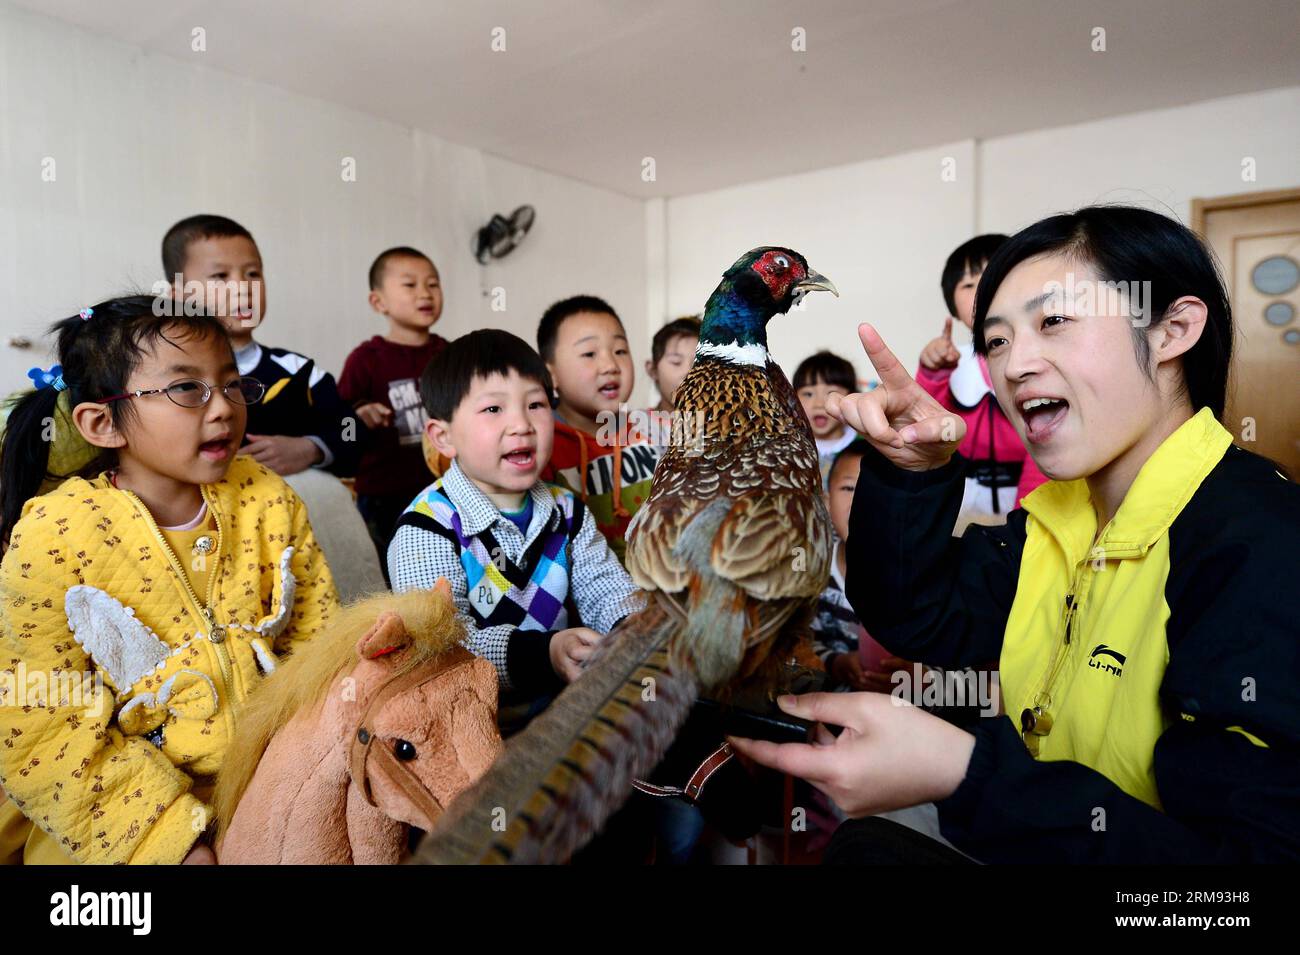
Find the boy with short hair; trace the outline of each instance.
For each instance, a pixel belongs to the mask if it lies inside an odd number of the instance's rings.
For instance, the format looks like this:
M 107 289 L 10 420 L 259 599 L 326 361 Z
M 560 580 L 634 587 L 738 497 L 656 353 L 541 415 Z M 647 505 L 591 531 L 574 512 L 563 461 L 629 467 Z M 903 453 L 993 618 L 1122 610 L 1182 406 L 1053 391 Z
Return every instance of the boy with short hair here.
M 793 377 L 792 385 L 808 418 L 816 443 L 824 487 L 828 486 L 830 468 L 837 454 L 857 438 L 855 433 L 826 412 L 825 403 L 831 393 L 846 395 L 856 392 L 856 372 L 849 361 L 827 350 L 822 350 L 803 360 L 798 366 Z
M 415 495 L 428 484 L 429 473 L 422 448 L 422 434 L 428 419 L 420 398 L 419 381 L 430 361 L 448 345 L 446 340 L 430 331 L 442 312 L 443 296 L 439 273 L 433 262 L 417 249 L 405 246 L 386 249 L 372 263 L 369 273 L 369 304 L 373 310 L 387 318 L 388 330 L 360 344 L 346 359 L 338 389 L 368 429 L 356 478 L 357 502 L 382 561 L 393 534 L 396 521 Z
M 351 410 L 340 396 L 334 377 L 299 352 L 258 344 L 252 337 L 264 318 L 266 307 L 266 284 L 260 251 L 248 229 L 224 216 L 200 214 L 179 221 L 168 230 L 162 241 L 162 265 L 174 299 L 183 302 L 198 284 L 204 288 L 204 307 L 220 318 L 229 335 L 240 375 L 255 377 L 267 388 L 262 401 L 249 407 L 243 452 L 284 477 L 315 467 L 346 477 L 356 471 L 358 455 Z
M 551 414 L 549 374 L 539 356 L 520 338 L 501 330 L 478 330 L 452 342 L 426 367 L 419 387 L 430 422 L 424 427 L 432 445 L 452 462 L 445 473 L 417 496 L 401 516 L 387 558 L 394 591 L 431 587 L 445 576 L 468 631 L 468 648 L 496 665 L 502 690 L 502 723 L 533 716 L 558 691 L 581 674 L 584 663 L 602 639 L 625 616 L 641 607 L 642 597 L 598 531 L 594 517 L 573 492 L 544 482 L 538 478 L 551 452 L 555 425 Z
M 619 420 L 636 381 L 626 331 L 612 306 L 596 296 L 579 295 L 554 303 L 543 315 L 537 332 L 538 350 L 554 382 L 558 402 L 555 412 L 555 444 L 547 476 L 577 491 L 620 561 L 624 559 L 626 529 L 637 509 L 647 499 L 660 452 L 629 413 L 626 421 Z

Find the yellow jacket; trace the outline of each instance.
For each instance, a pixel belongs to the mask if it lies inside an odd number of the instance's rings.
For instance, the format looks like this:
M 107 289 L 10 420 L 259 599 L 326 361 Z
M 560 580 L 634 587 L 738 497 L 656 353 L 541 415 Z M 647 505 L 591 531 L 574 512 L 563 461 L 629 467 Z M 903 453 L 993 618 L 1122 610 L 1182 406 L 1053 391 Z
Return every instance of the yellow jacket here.
M 952 668 L 998 660 L 1004 717 L 973 720 L 974 747 L 961 786 L 938 805 L 943 836 L 983 863 L 1228 863 L 1300 861 L 1300 670 L 1293 594 L 1300 571 L 1300 488 L 1280 474 L 1273 463 L 1236 446 L 1210 409 L 1204 407 L 1167 437 L 1142 466 L 1110 521 L 1100 529 L 1086 480 L 1048 482 L 1029 494 L 1003 527 L 970 527 L 958 541 L 948 536 L 961 505 L 964 461 L 925 472 L 904 472 L 873 451 L 863 459 L 850 525 L 846 590 L 872 636 L 900 656 Z
M 150 513 L 133 493 L 113 488 L 107 476 L 70 479 L 53 492 L 28 501 L 0 567 L 0 783 L 14 803 L 75 861 L 97 863 L 175 863 L 184 857 L 209 821 L 207 807 L 190 791 L 194 782 L 218 771 L 241 704 L 282 652 L 319 631 L 338 602 L 333 582 L 300 500 L 280 478 L 247 457 L 236 457 L 223 481 L 200 488 L 218 528 L 207 595 L 197 595 Z

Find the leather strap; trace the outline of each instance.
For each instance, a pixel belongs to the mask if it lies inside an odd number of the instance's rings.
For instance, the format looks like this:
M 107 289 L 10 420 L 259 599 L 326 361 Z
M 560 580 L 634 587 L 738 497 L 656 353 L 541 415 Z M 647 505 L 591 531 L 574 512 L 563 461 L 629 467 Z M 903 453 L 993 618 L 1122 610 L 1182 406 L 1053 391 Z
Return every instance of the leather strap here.
M 458 645 L 412 669 L 389 680 L 371 697 L 358 723 L 349 754 L 349 768 L 351 777 L 370 806 L 376 806 L 371 787 L 371 776 L 379 776 L 399 788 L 432 823 L 443 813 L 444 807 L 415 774 L 408 765 L 397 758 L 388 745 L 371 746 L 375 740 L 373 717 L 391 698 L 432 680 L 447 670 L 473 659 L 472 654 L 462 646 Z
M 728 742 L 725 742 L 716 750 L 699 766 L 686 785 L 685 790 L 687 797 L 693 800 L 697 799 L 703 787 L 715 772 L 733 758 L 734 751 Z
M 721 746 L 709 755 L 694 772 L 684 787 L 661 786 L 637 779 L 633 780 L 632 786 L 641 792 L 654 797 L 665 797 L 684 796 L 693 803 L 698 799 L 704 786 L 714 773 L 734 757 L 734 751 L 728 742 L 724 742 Z

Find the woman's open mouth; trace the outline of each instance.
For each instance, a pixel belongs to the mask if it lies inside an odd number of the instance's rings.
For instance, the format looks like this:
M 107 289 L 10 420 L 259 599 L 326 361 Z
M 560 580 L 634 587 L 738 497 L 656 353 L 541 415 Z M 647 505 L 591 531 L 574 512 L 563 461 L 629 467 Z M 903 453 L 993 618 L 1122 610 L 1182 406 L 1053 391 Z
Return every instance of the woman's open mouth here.
M 1052 397 L 1035 397 L 1021 402 L 1020 408 L 1026 427 L 1026 440 L 1036 444 L 1041 444 L 1050 438 L 1067 416 L 1069 411 L 1069 403 L 1064 399 Z
M 531 470 L 534 466 L 536 461 L 536 454 L 534 449 L 521 449 L 503 455 L 502 459 L 508 465 L 513 468 L 523 471 Z

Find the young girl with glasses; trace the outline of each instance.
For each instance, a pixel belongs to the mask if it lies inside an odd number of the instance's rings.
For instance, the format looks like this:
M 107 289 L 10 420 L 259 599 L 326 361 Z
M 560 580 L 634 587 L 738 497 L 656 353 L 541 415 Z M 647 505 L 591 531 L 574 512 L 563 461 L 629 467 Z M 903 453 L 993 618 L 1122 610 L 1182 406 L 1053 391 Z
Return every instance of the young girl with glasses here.
M 152 296 L 108 300 L 56 324 L 58 367 L 32 376 L 40 387 L 12 406 L 0 455 L 0 537 L 7 545 L 0 570 L 0 779 L 8 800 L 0 803 L 0 861 L 130 863 L 213 862 L 202 838 L 208 825 L 207 797 L 243 701 L 279 658 L 318 631 L 337 604 L 336 591 L 301 502 L 280 478 L 247 457 L 237 457 L 249 405 L 262 398 L 262 383 L 240 376 L 223 326 L 209 316 L 159 314 Z M 80 439 L 99 451 L 95 462 L 45 495 L 39 495 L 59 423 L 70 419 Z M 55 416 L 60 394 L 67 390 L 69 415 Z

